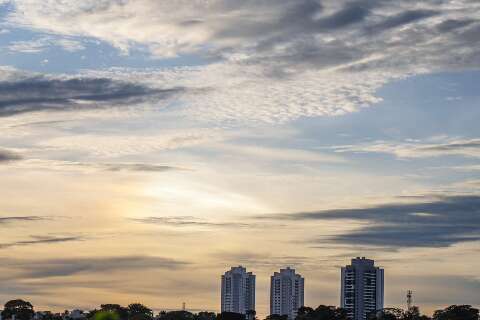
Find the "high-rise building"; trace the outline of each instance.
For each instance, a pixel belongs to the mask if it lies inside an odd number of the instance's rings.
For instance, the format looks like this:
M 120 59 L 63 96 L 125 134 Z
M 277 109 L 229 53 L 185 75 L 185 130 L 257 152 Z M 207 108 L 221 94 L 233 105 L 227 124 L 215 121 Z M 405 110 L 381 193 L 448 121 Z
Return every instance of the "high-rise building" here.
M 370 313 L 384 308 L 384 270 L 375 266 L 373 260 L 358 257 L 351 260 L 351 264 L 341 268 L 341 307 L 347 310 L 349 318 L 353 320 L 365 320 Z
M 270 314 L 287 315 L 290 320 L 295 319 L 298 309 L 304 305 L 304 278 L 300 275 L 295 273 L 295 270 L 288 267 L 285 269 L 281 269 L 280 272 L 275 272 L 271 278 L 270 309 Z
M 250 272 L 247 273 L 246 269 L 241 266 L 237 267 L 232 267 L 231 270 L 226 272 L 221 278 L 221 312 L 233 312 L 243 314 L 247 314 L 248 311 L 255 311 L 255 275 Z

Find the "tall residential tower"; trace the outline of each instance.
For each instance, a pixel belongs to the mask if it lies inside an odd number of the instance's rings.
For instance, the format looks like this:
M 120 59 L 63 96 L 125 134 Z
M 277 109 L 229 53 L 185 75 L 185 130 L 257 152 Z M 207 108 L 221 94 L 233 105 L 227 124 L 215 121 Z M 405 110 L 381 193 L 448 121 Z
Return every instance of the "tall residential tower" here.
M 341 268 L 341 307 L 347 310 L 349 318 L 353 320 L 365 320 L 370 313 L 383 308 L 384 304 L 384 270 L 375 266 L 373 260 L 358 257 L 351 260 L 351 264 Z
M 250 272 L 247 273 L 246 269 L 241 266 L 237 267 L 232 267 L 231 270 L 226 272 L 221 278 L 221 312 L 233 312 L 243 314 L 247 314 L 248 311 L 255 311 L 255 275 Z
M 280 272 L 275 272 L 271 279 L 270 311 L 270 314 L 287 315 L 290 320 L 295 319 L 298 309 L 304 305 L 304 278 L 300 275 L 295 273 L 295 270 L 288 267 L 285 269 L 281 269 Z

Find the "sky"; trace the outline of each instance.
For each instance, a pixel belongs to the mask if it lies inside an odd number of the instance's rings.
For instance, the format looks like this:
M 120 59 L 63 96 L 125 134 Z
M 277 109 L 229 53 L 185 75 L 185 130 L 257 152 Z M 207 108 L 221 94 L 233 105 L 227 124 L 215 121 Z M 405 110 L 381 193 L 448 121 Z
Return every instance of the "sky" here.
M 188 310 L 219 310 L 220 275 L 232 266 L 242 265 L 257 275 L 257 313 L 262 317 L 268 313 L 270 274 L 289 265 L 305 277 L 306 305 L 339 305 L 340 267 L 359 255 L 369 257 L 385 270 L 386 305 L 405 307 L 407 290 L 414 291 L 414 301 L 425 313 L 454 304 L 480 305 L 480 125 L 480 3 L 475 0 L 366 0 L 362 1 L 312 0 L 0 0 L 0 304 L 17 297 L 31 301 L 37 310 L 92 309 L 103 303 L 141 302 L 156 310 L 180 308 L 184 301 Z

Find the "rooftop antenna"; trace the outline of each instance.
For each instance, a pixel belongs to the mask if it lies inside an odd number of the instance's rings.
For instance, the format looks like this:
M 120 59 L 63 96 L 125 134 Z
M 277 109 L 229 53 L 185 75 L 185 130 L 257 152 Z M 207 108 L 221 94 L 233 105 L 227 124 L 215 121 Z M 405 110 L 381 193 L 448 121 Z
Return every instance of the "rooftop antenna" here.
M 407 310 L 410 311 L 412 309 L 413 305 L 413 292 L 410 290 L 408 290 L 407 293 Z

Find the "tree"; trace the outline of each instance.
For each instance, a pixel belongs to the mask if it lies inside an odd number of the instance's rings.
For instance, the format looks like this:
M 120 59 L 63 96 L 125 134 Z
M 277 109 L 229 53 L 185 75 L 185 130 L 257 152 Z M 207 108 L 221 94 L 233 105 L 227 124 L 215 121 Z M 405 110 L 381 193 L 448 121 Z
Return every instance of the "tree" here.
M 119 320 L 119 317 L 117 313 L 112 311 L 98 311 L 100 312 L 96 312 L 93 319 L 96 320 Z
M 4 309 L 1 314 L 3 319 L 11 319 L 14 315 L 17 320 L 29 320 L 33 318 L 34 312 L 33 308 L 32 303 L 19 299 L 9 301 L 5 304 Z
M 217 315 L 217 320 L 245 320 L 245 315 L 239 313 L 229 312 L 223 312 Z
M 195 315 L 190 312 L 186 311 L 172 311 L 168 312 L 165 312 L 161 314 L 160 315 L 160 319 L 163 320 L 196 320 Z
M 93 319 L 98 312 L 100 312 L 100 310 L 96 309 L 92 310 L 91 310 L 86 314 L 86 318 L 89 319 Z
M 372 320 L 402 320 L 403 314 L 404 314 L 403 310 L 396 308 L 387 308 L 373 312 L 369 315 L 367 319 Z
M 199 314 L 194 315 L 194 319 L 197 320 L 216 320 L 217 317 L 215 313 L 214 312 L 210 312 L 204 311 L 202 312 L 197 313 Z
M 307 320 L 311 319 L 312 314 L 314 313 L 314 309 L 309 307 L 303 306 L 298 309 L 296 320 Z
M 430 320 L 431 318 L 427 316 L 423 315 L 420 314 L 420 311 L 418 307 L 417 306 L 413 306 L 410 310 L 405 311 L 401 319 L 404 320 Z
M 153 314 L 152 310 L 145 306 L 139 303 L 132 303 L 127 308 L 130 320 L 150 320 L 153 318 Z
M 129 309 L 122 306 L 118 304 L 103 304 L 99 307 L 101 307 L 101 311 L 106 312 L 110 312 L 115 313 L 118 317 L 119 320 L 127 320 L 129 315 Z
M 347 314 L 346 310 L 332 306 L 319 305 L 315 310 L 309 307 L 303 307 L 299 308 L 297 315 L 296 320 L 347 320 Z
M 435 311 L 433 316 L 433 320 L 479 320 L 479 310 L 474 308 L 469 305 L 453 305 L 442 310 Z
M 275 314 L 267 316 L 265 320 L 288 320 L 288 316 L 286 315 L 282 315 Z

